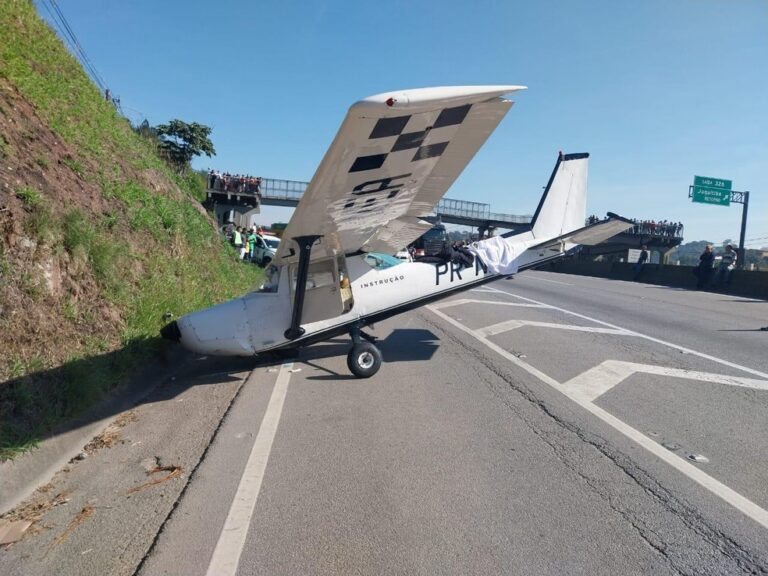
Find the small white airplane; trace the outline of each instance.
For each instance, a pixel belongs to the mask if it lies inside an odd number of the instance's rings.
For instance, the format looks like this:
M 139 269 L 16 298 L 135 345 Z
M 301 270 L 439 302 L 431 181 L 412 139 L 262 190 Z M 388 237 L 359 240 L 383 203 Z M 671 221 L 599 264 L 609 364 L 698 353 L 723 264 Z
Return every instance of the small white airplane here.
M 528 230 L 474 242 L 460 257 L 429 262 L 404 262 L 391 257 L 433 226 L 421 218 L 429 214 L 514 103 L 502 96 L 526 88 L 521 86 L 475 86 L 418 89 L 380 94 L 354 103 L 288 224 L 265 283 L 259 291 L 179 318 L 162 328 L 161 335 L 201 354 L 247 356 L 295 349 L 348 333 L 353 341 L 346 361 L 351 372 L 362 379 L 376 374 L 383 359 L 372 337 L 361 331 L 368 325 L 445 297 L 561 257 L 579 244 L 594 245 L 632 226 L 631 222 L 614 215 L 599 223 L 585 227 L 588 154 L 560 155 Z

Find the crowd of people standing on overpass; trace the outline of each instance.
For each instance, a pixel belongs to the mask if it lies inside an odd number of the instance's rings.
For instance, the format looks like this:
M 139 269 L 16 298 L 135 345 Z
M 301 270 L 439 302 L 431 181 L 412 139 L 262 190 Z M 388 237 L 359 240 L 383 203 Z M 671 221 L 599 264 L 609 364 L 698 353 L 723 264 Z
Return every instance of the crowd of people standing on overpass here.
M 249 175 L 235 174 L 213 170 L 209 170 L 208 175 L 208 189 L 228 192 L 261 194 L 262 178 Z
M 673 222 L 665 220 L 658 221 L 648 220 L 642 220 L 632 219 L 635 225 L 631 232 L 635 234 L 644 235 L 668 237 L 681 238 L 683 231 L 683 226 L 682 222 Z
M 683 226 L 682 222 L 673 222 L 665 220 L 660 221 L 631 219 L 634 224 L 633 228 L 625 232 L 628 234 L 676 238 L 682 238 L 683 230 Z M 587 220 L 587 225 L 595 224 L 601 221 L 599 217 L 592 215 Z

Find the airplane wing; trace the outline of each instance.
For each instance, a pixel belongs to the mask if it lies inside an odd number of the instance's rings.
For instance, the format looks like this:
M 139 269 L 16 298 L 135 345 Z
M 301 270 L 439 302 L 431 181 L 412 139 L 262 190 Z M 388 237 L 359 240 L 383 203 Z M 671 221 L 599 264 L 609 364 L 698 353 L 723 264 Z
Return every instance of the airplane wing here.
M 322 236 L 311 252 L 312 260 L 339 253 L 376 252 L 394 253 L 408 245 L 433 225 L 420 219 L 428 215 L 496 127 L 513 104 L 500 96 L 526 88 L 521 86 L 474 86 L 417 89 L 376 95 L 357 102 L 350 109 L 335 138 L 306 190 L 283 235 L 276 261 L 284 263 L 298 261 L 298 247 L 293 238 L 316 235 Z
M 598 223 L 589 225 L 558 237 L 553 238 L 529 248 L 531 250 L 558 246 L 562 243 L 568 243 L 592 246 L 600 243 L 636 225 L 630 220 L 609 212 L 607 219 Z

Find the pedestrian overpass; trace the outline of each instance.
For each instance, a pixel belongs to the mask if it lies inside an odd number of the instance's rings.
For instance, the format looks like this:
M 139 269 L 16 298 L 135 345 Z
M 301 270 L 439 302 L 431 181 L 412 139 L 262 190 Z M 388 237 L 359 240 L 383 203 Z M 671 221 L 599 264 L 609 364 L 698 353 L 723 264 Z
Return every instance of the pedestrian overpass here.
M 435 211 L 443 223 L 471 226 L 477 229 L 481 236 L 487 235 L 498 228 L 521 230 L 529 228 L 532 218 L 529 214 L 522 216 L 491 212 L 490 204 L 446 198 L 442 198 L 438 204 Z M 219 205 L 255 209 L 262 205 L 269 206 L 296 207 L 307 187 L 308 182 L 266 178 L 262 178 L 260 194 L 208 189 L 207 193 L 209 202 Z
M 212 206 L 220 223 L 231 220 L 240 225 L 246 225 L 251 214 L 257 213 L 262 205 L 269 206 L 296 207 L 308 186 L 308 182 L 267 178 L 261 178 L 260 192 L 207 189 L 208 205 Z M 526 215 L 522 216 L 491 212 L 490 204 L 447 198 L 442 198 L 434 210 L 443 223 L 471 226 L 477 230 L 480 237 L 490 235 L 495 229 L 530 230 L 532 216 Z M 660 229 L 649 229 L 639 225 L 612 238 L 598 246 L 581 248 L 580 257 L 591 260 L 600 257 L 610 260 L 626 258 L 628 250 L 646 245 L 650 251 L 659 253 L 659 260 L 664 261 L 671 250 L 682 242 L 682 234 Z

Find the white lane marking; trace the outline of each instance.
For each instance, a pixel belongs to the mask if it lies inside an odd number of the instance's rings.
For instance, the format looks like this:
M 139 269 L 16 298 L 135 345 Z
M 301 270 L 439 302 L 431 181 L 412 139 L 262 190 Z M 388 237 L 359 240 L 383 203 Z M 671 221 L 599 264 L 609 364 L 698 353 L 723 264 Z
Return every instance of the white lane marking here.
M 489 287 L 490 290 L 529 302 L 536 304 L 602 325 L 607 327 L 624 331 L 626 335 L 635 336 L 650 341 L 693 355 L 758 376 L 763 379 L 768 379 L 768 374 L 745 366 L 697 351 L 666 341 L 634 331 L 575 312 L 541 302 L 535 300 L 502 290 L 493 289 Z
M 621 329 L 606 328 L 565 324 L 523 320 L 510 320 L 478 329 L 477 332 L 484 336 L 490 336 L 525 326 L 529 326 L 595 333 L 619 335 L 633 335 Z
M 471 303 L 480 303 L 484 304 L 532 308 L 549 308 L 549 305 L 512 302 L 507 302 L 476 299 L 458 299 L 454 300 L 447 300 L 431 305 L 437 309 L 439 309 Z M 498 291 L 505 294 L 508 293 Z
M 487 293 L 491 293 L 493 291 L 486 288 L 472 288 L 474 289 L 470 289 L 469 292 L 478 293 L 483 293 L 483 292 Z
M 208 568 L 206 576 L 235 576 L 239 562 L 255 507 L 287 393 L 293 363 L 284 363 L 281 368 L 247 463 Z M 255 376 L 255 370 L 249 378 L 248 385 Z
M 768 511 L 702 471 L 692 464 L 671 452 L 656 442 L 591 402 L 573 394 L 554 379 L 486 338 L 440 311 L 429 305 L 425 307 L 456 328 L 470 335 L 489 348 L 519 367 L 560 392 L 592 414 L 711 492 L 764 527 L 768 529 Z
M 530 279 L 547 282 L 557 284 L 569 286 L 573 286 L 573 284 L 568 283 L 564 282 L 551 280 L 543 278 L 536 276 L 527 275 L 523 278 L 528 279 Z
M 494 335 L 515 329 L 523 326 L 523 321 L 512 319 L 482 328 L 477 330 L 478 333 L 485 337 Z
M 646 373 L 666 376 L 762 390 L 768 390 L 768 380 L 761 380 L 718 374 L 671 368 L 613 360 L 607 360 L 564 383 L 568 393 L 588 401 L 593 401 L 616 385 L 635 373 Z

